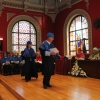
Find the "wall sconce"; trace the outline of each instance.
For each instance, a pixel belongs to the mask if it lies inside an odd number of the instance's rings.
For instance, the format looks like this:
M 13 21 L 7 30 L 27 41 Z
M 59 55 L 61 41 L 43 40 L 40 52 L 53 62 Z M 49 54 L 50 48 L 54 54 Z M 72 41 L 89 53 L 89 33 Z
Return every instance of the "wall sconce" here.
M 3 49 L 3 38 L 0 38 L 0 51 L 4 50 Z
M 3 40 L 3 38 L 0 38 L 0 40 Z

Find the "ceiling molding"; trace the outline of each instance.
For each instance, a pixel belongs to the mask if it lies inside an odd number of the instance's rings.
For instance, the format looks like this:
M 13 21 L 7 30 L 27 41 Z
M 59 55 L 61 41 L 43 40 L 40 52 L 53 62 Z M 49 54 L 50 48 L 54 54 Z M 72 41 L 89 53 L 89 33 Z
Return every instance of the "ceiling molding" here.
M 48 16 L 52 19 L 52 23 L 54 23 L 55 22 L 56 14 L 48 14 Z
M 48 6 L 46 2 L 44 5 L 40 4 L 42 5 L 33 4 L 27 1 L 21 2 L 23 1 L 15 0 L 0 0 L 0 6 L 1 9 L 2 8 L 2 6 L 6 7 L 10 7 L 19 9 L 23 9 L 26 13 L 28 10 L 33 11 L 42 12 L 46 14 L 51 13 L 57 13 L 62 10 L 66 8 L 71 8 L 71 6 L 83 0 L 66 0 L 59 3 L 55 3 L 57 4 L 54 6 Z M 86 2 L 89 0 L 85 0 Z M 0 9 L 0 11 L 2 10 Z
M 86 1 L 86 6 L 88 10 L 89 8 L 89 0 L 84 0 L 85 3 Z
M 2 4 L 3 2 L 3 0 L 0 0 L 0 16 L 1 16 L 3 8 L 4 8 Z

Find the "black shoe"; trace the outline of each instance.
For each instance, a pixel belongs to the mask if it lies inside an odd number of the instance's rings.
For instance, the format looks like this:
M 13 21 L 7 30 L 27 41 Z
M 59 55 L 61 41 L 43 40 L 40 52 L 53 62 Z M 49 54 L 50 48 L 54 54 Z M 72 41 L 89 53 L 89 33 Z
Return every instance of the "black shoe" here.
M 38 77 L 35 78 L 38 79 Z
M 10 72 L 9 75 L 12 75 Z
M 48 86 L 44 85 L 44 89 L 47 89 L 47 87 Z
M 49 84 L 46 86 L 51 87 L 53 87 Z
M 4 74 L 4 76 L 7 76 L 7 74 Z
M 27 79 L 30 80 L 31 80 L 31 78 Z
M 26 80 L 27 83 L 29 80 Z

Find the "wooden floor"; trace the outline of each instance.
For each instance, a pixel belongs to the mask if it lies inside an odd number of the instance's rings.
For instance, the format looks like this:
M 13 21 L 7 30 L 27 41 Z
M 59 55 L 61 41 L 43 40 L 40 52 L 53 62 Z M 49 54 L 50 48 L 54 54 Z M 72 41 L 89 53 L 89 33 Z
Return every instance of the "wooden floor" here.
M 25 82 L 24 77 L 19 76 L 21 75 L 4 76 L 0 75 L 0 79 L 7 84 L 17 93 L 21 96 L 26 100 L 100 100 L 100 80 L 96 79 L 88 78 L 79 78 L 68 76 L 64 76 L 56 74 L 57 75 L 52 76 L 51 83 L 53 87 L 52 88 L 44 89 L 43 90 L 42 81 L 43 76 L 39 73 L 39 78 L 37 80 L 34 78 L 29 82 Z M 15 100 L 15 97 L 14 99 L 6 99 L 9 100 Z M 9 95 L 8 98 L 9 98 L 10 95 L 11 94 L 6 94 Z M 1 89 L 3 87 L 0 86 Z M 1 90 L 0 88 L 0 92 Z
M 10 90 L 7 90 L 1 83 L 0 85 L 0 94 L 1 98 L 5 99 L 3 100 L 10 100 L 11 97 L 12 100 L 17 100 L 17 99 L 13 94 L 8 91 Z M 9 99 L 8 99 L 8 98 L 9 98 Z

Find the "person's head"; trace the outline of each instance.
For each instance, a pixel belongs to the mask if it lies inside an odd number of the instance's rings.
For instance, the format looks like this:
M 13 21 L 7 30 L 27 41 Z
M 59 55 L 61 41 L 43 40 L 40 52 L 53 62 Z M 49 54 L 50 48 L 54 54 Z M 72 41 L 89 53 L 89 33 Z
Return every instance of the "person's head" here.
M 12 52 L 10 52 L 10 56 L 12 56 Z
M 9 58 L 11 57 L 9 52 L 7 55 L 8 59 Z
M 37 51 L 36 54 L 37 57 L 41 56 L 40 51 Z
M 17 56 L 21 55 L 20 54 L 20 52 L 17 52 Z
M 3 57 L 7 57 L 7 53 L 5 51 L 3 54 Z
M 21 55 L 23 55 L 24 51 L 21 51 Z
M 18 54 L 15 52 L 13 52 L 13 56 L 16 56 Z
M 47 39 L 49 42 L 53 42 L 54 38 L 54 34 L 50 32 L 47 34 Z
M 95 54 L 99 52 L 98 48 L 96 47 L 94 47 L 92 53 Z
M 33 42 L 29 41 L 27 43 L 27 48 L 31 48 L 32 47 L 32 43 Z

